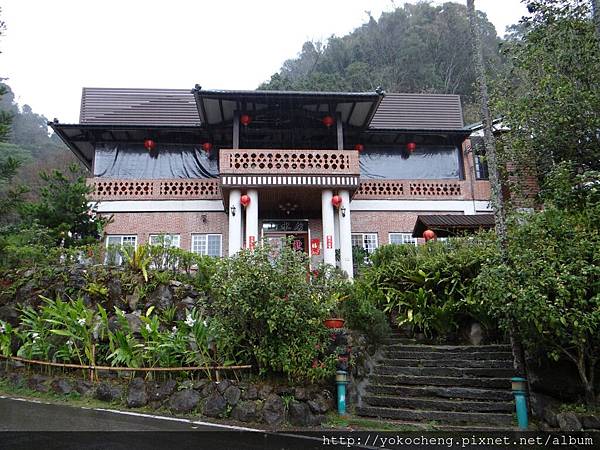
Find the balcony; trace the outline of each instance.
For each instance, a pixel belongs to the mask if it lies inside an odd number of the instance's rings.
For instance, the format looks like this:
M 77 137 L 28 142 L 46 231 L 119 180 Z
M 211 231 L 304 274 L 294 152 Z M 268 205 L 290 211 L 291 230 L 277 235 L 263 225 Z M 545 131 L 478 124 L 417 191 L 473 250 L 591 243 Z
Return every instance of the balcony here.
M 315 187 L 347 187 L 353 189 L 358 187 L 360 171 L 358 152 L 353 150 L 288 150 L 228 149 L 220 151 L 220 166 L 221 182 L 224 187 L 306 186 Z
M 490 195 L 489 181 L 455 180 L 381 180 L 363 179 L 353 198 L 356 200 L 378 200 L 391 199 L 389 200 L 424 199 L 489 200 Z
M 221 199 L 220 181 L 216 179 L 155 179 L 151 180 L 90 178 L 87 183 L 94 188 L 89 200 L 96 201 L 125 200 L 216 200 Z

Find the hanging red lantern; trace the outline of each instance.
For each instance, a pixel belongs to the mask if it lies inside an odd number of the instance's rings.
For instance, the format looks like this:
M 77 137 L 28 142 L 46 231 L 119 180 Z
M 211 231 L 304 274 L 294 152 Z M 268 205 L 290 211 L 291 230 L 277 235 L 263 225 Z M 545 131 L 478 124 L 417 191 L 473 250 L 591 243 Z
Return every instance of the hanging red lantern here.
M 359 143 L 360 144 L 356 144 L 354 148 L 356 150 L 360 153 L 361 152 L 364 150 L 364 145 Z
M 423 239 L 424 237 L 425 241 L 434 240 L 437 238 L 436 233 L 432 230 L 429 229 L 425 230 L 423 234 Z
M 417 146 L 415 142 L 409 142 L 406 144 L 406 148 L 409 153 L 411 153 L 415 151 Z
M 334 123 L 335 121 L 333 117 L 329 115 L 328 115 L 324 117 L 323 116 L 322 122 L 327 128 L 331 127 Z
M 202 144 L 202 148 L 205 152 L 209 153 L 211 150 L 213 146 L 212 143 L 208 142 L 206 142 Z
M 240 121 L 242 125 L 247 126 L 252 122 L 252 120 L 251 116 L 247 114 L 244 114 L 240 116 Z
M 331 200 L 332 204 L 335 208 L 339 208 L 342 203 L 342 198 L 338 195 L 334 195 Z
M 242 206 L 247 207 L 251 202 L 251 200 L 249 196 L 245 194 L 243 195 L 242 195 L 240 199 L 240 204 L 241 202 Z
M 151 151 L 155 149 L 156 145 L 154 141 L 150 139 L 146 139 L 144 142 L 144 147 L 149 151 Z

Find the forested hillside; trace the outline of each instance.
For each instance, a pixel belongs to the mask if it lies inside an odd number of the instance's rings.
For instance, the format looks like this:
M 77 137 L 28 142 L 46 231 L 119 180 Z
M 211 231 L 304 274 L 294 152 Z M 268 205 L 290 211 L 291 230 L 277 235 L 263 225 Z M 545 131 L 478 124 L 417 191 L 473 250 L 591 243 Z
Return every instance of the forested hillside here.
M 261 85 L 261 89 L 332 91 L 372 91 L 378 86 L 389 92 L 420 92 L 461 94 L 467 120 L 478 120 L 473 103 L 475 99 L 475 74 L 471 62 L 471 47 L 466 5 L 448 2 L 438 7 L 426 3 L 406 4 L 390 12 L 383 13 L 378 21 L 371 16 L 368 22 L 344 37 L 333 36 L 325 43 L 306 41 L 297 57 L 284 62 L 279 72 L 271 76 L 270 80 Z M 500 40 L 493 25 L 484 14 L 480 13 L 483 49 L 487 66 L 492 76 L 498 74 L 504 66 L 499 50 Z

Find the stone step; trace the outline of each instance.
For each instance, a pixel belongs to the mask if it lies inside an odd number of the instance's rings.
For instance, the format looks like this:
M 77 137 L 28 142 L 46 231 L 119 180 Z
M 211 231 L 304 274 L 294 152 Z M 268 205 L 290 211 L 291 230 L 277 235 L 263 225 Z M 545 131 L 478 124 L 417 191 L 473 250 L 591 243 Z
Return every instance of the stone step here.
M 405 358 L 384 358 L 377 362 L 381 365 L 407 367 L 453 367 L 476 368 L 513 368 L 512 360 L 478 360 L 474 359 L 452 360 L 411 359 Z
M 513 418 L 512 414 L 502 413 L 461 412 L 451 411 L 437 411 L 389 408 L 373 406 L 361 406 L 356 409 L 357 414 L 362 416 L 394 419 L 398 420 L 413 421 L 438 422 L 442 424 L 488 424 L 513 426 Z
M 509 378 L 485 378 L 463 377 L 427 376 L 401 375 L 377 374 L 371 374 L 369 378 L 370 383 L 381 385 L 401 385 L 426 386 L 470 387 L 490 389 L 510 389 L 511 383 Z
M 387 395 L 403 397 L 420 397 L 435 398 L 458 399 L 482 400 L 493 401 L 513 401 L 513 394 L 508 389 L 483 389 L 458 387 L 430 386 L 400 386 L 371 384 L 366 386 L 366 391 L 371 394 L 380 395 Z
M 385 347 L 392 350 L 399 349 L 409 352 L 430 352 L 471 353 L 500 352 L 511 352 L 511 347 L 508 345 L 482 345 L 478 346 L 468 345 L 441 345 L 397 344 L 391 344 Z
M 394 396 L 370 395 L 366 395 L 362 397 L 363 405 L 393 408 L 421 410 L 440 411 L 479 412 L 494 412 L 511 413 L 514 409 L 514 405 L 510 402 L 501 402 L 497 401 L 493 402 L 484 401 L 462 400 L 464 401 L 429 398 L 406 398 Z
M 456 377 L 474 377 L 509 378 L 515 375 L 514 369 L 510 368 L 473 368 L 451 367 L 411 367 L 389 366 L 377 363 L 373 369 L 373 373 L 383 375 L 400 375 L 423 376 Z
M 450 360 L 463 360 L 467 357 L 474 360 L 508 360 L 512 361 L 512 353 L 508 352 L 474 352 L 466 354 L 462 352 L 424 352 L 408 351 L 404 350 L 400 347 L 391 347 L 387 346 L 382 352 L 385 357 L 396 359 Z

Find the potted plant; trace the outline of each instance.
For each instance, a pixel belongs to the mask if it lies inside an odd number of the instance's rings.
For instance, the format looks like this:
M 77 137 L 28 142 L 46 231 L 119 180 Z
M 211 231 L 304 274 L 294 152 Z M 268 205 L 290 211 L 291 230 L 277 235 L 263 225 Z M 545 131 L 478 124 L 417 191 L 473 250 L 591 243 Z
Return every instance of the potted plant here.
M 324 320 L 324 325 L 328 328 L 332 329 L 343 328 L 345 321 L 341 316 L 342 316 L 340 309 L 341 303 L 346 297 L 341 295 L 340 293 L 333 293 L 330 297 L 328 303 L 329 314 L 329 318 Z

